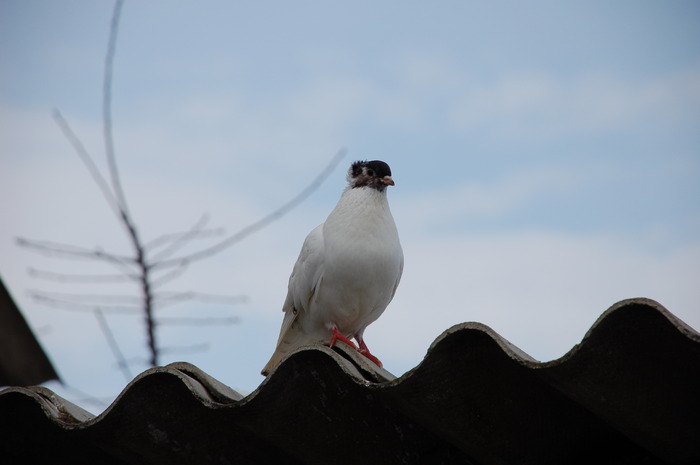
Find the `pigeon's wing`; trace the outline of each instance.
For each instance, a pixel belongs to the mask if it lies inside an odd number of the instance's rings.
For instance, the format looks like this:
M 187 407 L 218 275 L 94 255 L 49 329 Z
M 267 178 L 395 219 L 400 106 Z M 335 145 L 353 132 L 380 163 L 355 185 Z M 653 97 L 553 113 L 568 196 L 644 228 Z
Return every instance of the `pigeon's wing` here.
M 324 242 L 323 235 L 323 225 L 320 225 L 309 233 L 305 240 L 300 253 L 289 280 L 288 289 L 288 294 L 283 309 L 287 314 L 291 310 L 295 309 L 297 313 L 308 311 L 312 299 L 323 275 Z M 288 308 L 291 304 L 292 308 Z
M 299 329 L 299 317 L 308 311 L 312 299 L 323 275 L 323 225 L 320 225 L 309 233 L 305 240 L 300 253 L 289 280 L 287 296 L 283 305 L 284 317 L 276 349 L 272 357 L 263 370 L 263 374 L 267 374 L 291 351 L 307 342 L 306 335 Z

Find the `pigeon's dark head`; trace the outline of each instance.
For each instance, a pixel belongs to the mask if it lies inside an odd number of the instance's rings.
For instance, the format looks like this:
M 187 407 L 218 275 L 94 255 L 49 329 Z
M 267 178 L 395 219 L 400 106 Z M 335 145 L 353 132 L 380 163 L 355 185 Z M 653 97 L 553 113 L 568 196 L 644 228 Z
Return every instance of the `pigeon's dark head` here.
M 350 188 L 371 187 L 383 193 L 388 185 L 395 185 L 391 175 L 391 170 L 388 164 L 379 160 L 371 161 L 357 161 L 352 164 L 348 172 L 347 178 Z

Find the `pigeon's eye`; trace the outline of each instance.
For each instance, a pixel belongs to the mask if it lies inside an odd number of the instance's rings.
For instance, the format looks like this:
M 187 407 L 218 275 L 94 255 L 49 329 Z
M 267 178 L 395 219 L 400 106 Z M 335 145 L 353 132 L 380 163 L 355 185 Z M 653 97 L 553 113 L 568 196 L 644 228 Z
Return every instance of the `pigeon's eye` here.
M 366 172 L 368 176 L 374 176 L 375 174 L 374 170 L 370 168 L 368 168 Z

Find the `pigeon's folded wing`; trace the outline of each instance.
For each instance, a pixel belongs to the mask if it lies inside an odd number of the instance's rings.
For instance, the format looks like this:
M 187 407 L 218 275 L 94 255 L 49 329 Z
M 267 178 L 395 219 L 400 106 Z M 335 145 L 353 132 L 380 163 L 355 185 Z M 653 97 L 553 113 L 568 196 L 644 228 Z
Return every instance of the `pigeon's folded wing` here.
M 307 311 L 315 291 L 321 280 L 323 269 L 323 226 L 321 225 L 313 230 L 307 237 L 303 244 L 302 249 L 289 279 L 288 292 L 283 308 L 285 313 L 276 348 L 271 358 L 263 369 L 262 374 L 266 376 L 276 367 L 285 356 L 295 349 L 309 342 L 309 338 L 299 327 L 299 315 Z
M 324 248 L 323 233 L 323 225 L 320 225 L 309 233 L 305 240 L 298 258 L 289 279 L 287 296 L 283 308 L 285 315 L 279 337 L 278 344 L 283 340 L 285 335 L 291 326 L 299 312 L 304 312 L 308 310 L 316 289 L 321 280 L 323 272 L 323 252 Z

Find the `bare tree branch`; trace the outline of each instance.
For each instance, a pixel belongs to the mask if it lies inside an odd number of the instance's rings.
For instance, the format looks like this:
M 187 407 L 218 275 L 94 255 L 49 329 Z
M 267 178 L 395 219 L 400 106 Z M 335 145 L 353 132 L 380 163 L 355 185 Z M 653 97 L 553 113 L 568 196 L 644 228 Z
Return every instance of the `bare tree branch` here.
M 114 254 L 105 252 L 99 249 L 91 249 L 83 247 L 47 241 L 41 241 L 22 238 L 17 238 L 18 245 L 46 255 L 58 255 L 70 258 L 76 258 L 99 259 L 124 266 L 135 265 L 135 260 L 131 257 Z
M 162 236 L 160 242 L 170 242 L 170 244 L 158 252 L 153 254 L 150 258 L 150 263 L 155 263 L 170 256 L 185 246 L 192 240 L 198 237 L 209 235 L 213 230 L 208 231 L 203 229 L 208 221 L 208 215 L 203 215 L 201 219 L 190 228 L 190 230 L 184 233 L 179 233 Z M 146 249 L 149 247 L 145 246 L 143 247 Z M 221 232 L 220 228 L 217 232 Z
M 120 207 L 111 190 L 108 183 L 102 175 L 82 143 L 72 130 L 67 122 L 58 110 L 54 110 L 53 115 L 55 121 L 82 161 L 93 179 L 98 186 L 111 209 L 118 215 L 120 214 Z
M 83 303 L 51 297 L 40 293 L 30 295 L 32 298 L 41 304 L 49 307 L 76 312 L 87 313 L 93 313 L 98 308 L 105 313 L 134 315 L 139 315 L 142 311 L 142 307 L 119 305 L 97 305 L 93 303 Z
M 329 163 L 310 184 L 288 202 L 261 219 L 247 226 L 220 242 L 212 246 L 194 253 L 184 256 L 161 261 L 153 264 L 153 269 L 160 269 L 168 267 L 177 266 L 184 262 L 189 263 L 209 257 L 242 240 L 280 218 L 302 202 L 313 193 L 333 170 L 345 155 L 345 150 L 339 150 Z
M 224 228 L 204 229 L 204 226 L 208 223 L 209 219 L 208 214 L 203 214 L 201 218 L 191 227 L 187 231 L 165 234 L 157 237 L 149 241 L 144 244 L 144 249 L 153 254 L 157 248 L 167 246 L 175 241 L 189 240 L 190 238 L 204 238 L 216 235 L 220 235 L 224 232 Z
M 95 274 L 86 275 L 80 274 L 76 274 L 60 273 L 32 268 L 28 268 L 28 274 L 33 277 L 50 281 L 68 283 L 72 282 L 77 283 L 121 283 L 139 278 L 135 275 L 113 274 L 105 274 L 101 275 Z
M 295 196 L 271 213 L 210 246 L 177 257 L 174 255 L 196 240 L 223 234 L 223 229 L 205 229 L 209 217 L 205 215 L 187 231 L 163 235 L 147 243 L 142 242 L 134 219 L 130 214 L 117 163 L 112 120 L 112 84 L 119 26 L 124 0 L 116 0 L 112 14 L 104 66 L 102 105 L 103 137 L 109 177 L 103 175 L 84 145 L 58 110 L 53 113 L 55 121 L 80 158 L 125 230 L 133 248 L 133 256 L 124 256 L 93 249 L 45 241 L 18 239 L 19 245 L 40 253 L 67 258 L 101 260 L 117 268 L 122 275 L 105 274 L 92 276 L 32 270 L 35 276 L 56 281 L 99 283 L 133 281 L 140 285 L 140 297 L 121 295 L 64 294 L 35 291 L 31 297 L 45 305 L 77 311 L 94 313 L 122 372 L 129 380 L 128 362 L 122 354 L 105 318 L 105 314 L 131 314 L 142 312 L 145 322 L 151 367 L 157 365 L 160 353 L 171 349 L 158 347 L 155 334 L 157 324 L 185 324 L 190 325 L 233 324 L 239 321 L 237 317 L 208 318 L 154 318 L 154 310 L 190 300 L 231 305 L 245 300 L 244 296 L 220 296 L 191 292 L 153 292 L 156 288 L 181 276 L 192 262 L 211 256 L 255 233 L 289 212 L 312 194 L 346 154 L 343 149 L 339 151 L 313 181 Z M 194 350 L 207 344 L 188 348 Z
M 160 325 L 176 325 L 199 326 L 209 326 L 228 325 L 239 324 L 241 320 L 239 317 L 232 316 L 234 317 L 223 317 L 217 318 L 213 317 L 209 318 L 205 317 L 197 318 L 158 318 L 156 322 Z
M 196 301 L 222 304 L 227 305 L 234 305 L 246 302 L 248 297 L 244 296 L 225 296 L 193 292 L 188 292 L 159 293 L 155 296 L 158 307 L 189 301 Z
M 38 296 L 47 299 L 52 299 L 58 301 L 81 303 L 104 304 L 129 304 L 138 305 L 142 302 L 139 297 L 131 295 L 116 295 L 94 294 L 77 294 L 71 293 L 49 292 L 34 290 L 30 290 L 29 292 L 31 296 Z
M 103 129 L 106 155 L 111 179 L 113 192 L 119 209 L 119 216 L 126 229 L 135 251 L 135 261 L 139 269 L 140 275 L 140 282 L 143 299 L 145 322 L 147 330 L 147 341 L 151 354 L 151 365 L 156 366 L 158 362 L 158 348 L 155 337 L 155 328 L 153 320 L 153 300 L 150 279 L 150 266 L 147 262 L 144 249 L 141 242 L 135 225 L 130 215 L 126 199 L 121 184 L 116 160 L 112 130 L 111 97 L 114 57 L 116 52 L 117 35 L 119 28 L 119 20 L 124 0 L 116 0 L 112 16 L 107 51 L 105 58 L 103 90 Z
M 105 151 L 112 183 L 112 187 L 120 210 L 123 216 L 128 216 L 128 208 L 125 195 L 122 188 L 116 161 L 112 125 L 111 104 L 112 88 L 113 66 L 116 51 L 117 37 L 119 26 L 119 22 L 123 5 L 123 0 L 116 0 L 111 20 L 107 50 L 105 58 L 103 88 L 103 130 L 105 146 Z
M 178 267 L 171 271 L 164 274 L 160 277 L 156 279 L 152 279 L 151 284 L 151 288 L 155 289 L 179 277 L 187 271 L 188 267 L 188 262 L 182 262 Z M 163 270 L 152 270 L 154 273 Z

